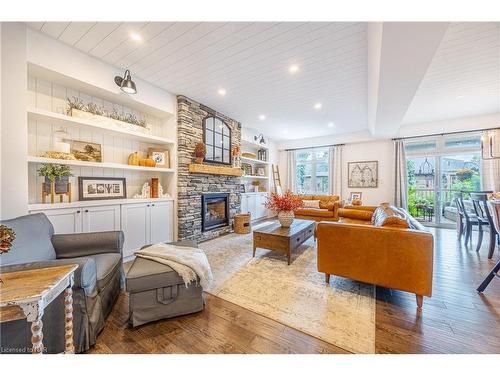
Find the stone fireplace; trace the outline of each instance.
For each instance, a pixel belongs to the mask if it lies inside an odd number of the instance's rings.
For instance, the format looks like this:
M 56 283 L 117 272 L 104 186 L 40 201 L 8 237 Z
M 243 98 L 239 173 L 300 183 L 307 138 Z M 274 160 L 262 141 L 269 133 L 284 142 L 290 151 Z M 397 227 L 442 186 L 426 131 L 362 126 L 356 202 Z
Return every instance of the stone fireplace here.
M 241 181 L 239 177 L 214 174 L 193 173 L 189 172 L 189 165 L 195 162 L 194 152 L 195 146 L 198 142 L 203 141 L 203 120 L 210 116 L 216 116 L 224 121 L 231 130 L 231 148 L 240 145 L 241 139 L 241 127 L 240 123 L 204 105 L 183 96 L 177 96 L 178 127 L 177 131 L 178 139 L 178 229 L 178 240 L 189 240 L 204 241 L 231 232 L 232 217 L 240 210 L 241 195 L 240 190 Z

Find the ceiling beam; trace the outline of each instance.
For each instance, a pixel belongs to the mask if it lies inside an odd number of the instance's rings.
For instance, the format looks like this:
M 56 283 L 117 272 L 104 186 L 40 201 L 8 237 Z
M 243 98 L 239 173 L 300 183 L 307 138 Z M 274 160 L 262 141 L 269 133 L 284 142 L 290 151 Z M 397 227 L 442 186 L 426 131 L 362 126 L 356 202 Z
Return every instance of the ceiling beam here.
M 375 22 L 368 25 L 368 123 L 370 132 L 374 137 L 381 138 L 393 137 L 398 131 L 404 117 L 448 27 L 449 23 L 441 22 L 412 23 L 395 22 L 385 23 Z

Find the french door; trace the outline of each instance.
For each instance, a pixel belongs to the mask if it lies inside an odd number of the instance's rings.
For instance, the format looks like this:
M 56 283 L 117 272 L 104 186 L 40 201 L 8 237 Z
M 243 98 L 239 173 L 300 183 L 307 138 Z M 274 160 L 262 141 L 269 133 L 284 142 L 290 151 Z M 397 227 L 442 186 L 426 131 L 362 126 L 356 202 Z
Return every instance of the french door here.
M 470 191 L 481 191 L 479 137 L 469 135 L 465 137 L 446 137 L 410 142 L 406 145 L 407 154 L 408 190 L 408 207 L 411 214 L 425 225 L 444 227 L 456 227 L 457 212 L 454 200 L 457 193 L 462 193 L 467 206 Z

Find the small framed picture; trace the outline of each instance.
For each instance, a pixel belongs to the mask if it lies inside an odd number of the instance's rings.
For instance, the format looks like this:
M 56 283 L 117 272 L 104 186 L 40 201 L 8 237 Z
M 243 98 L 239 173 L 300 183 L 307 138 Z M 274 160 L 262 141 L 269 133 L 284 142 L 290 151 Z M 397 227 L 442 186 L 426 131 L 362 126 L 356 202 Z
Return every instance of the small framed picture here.
M 265 168 L 262 167 L 258 167 L 257 170 L 257 175 L 260 176 L 265 176 Z
M 77 160 L 92 162 L 102 162 L 101 149 L 101 145 L 96 143 L 77 141 L 72 141 L 71 152 Z
M 362 192 L 350 192 L 350 202 L 353 202 L 355 200 L 361 200 L 362 194 Z
M 148 157 L 152 159 L 156 162 L 156 166 L 159 167 L 166 168 L 170 168 L 170 155 L 169 150 L 165 149 L 153 148 L 149 148 L 148 153 Z
M 126 178 L 100 177 L 78 177 L 79 195 L 79 200 L 83 201 L 90 200 L 113 199 L 126 199 Z

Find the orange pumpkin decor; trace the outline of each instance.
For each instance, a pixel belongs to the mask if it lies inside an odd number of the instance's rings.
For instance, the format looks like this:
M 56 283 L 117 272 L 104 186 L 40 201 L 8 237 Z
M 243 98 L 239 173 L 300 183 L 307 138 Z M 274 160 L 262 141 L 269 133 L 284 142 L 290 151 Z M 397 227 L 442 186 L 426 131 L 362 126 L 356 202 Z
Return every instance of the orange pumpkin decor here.
M 138 152 L 133 152 L 135 153 L 131 153 L 128 158 L 128 164 L 131 165 L 139 165 L 139 159 Z

